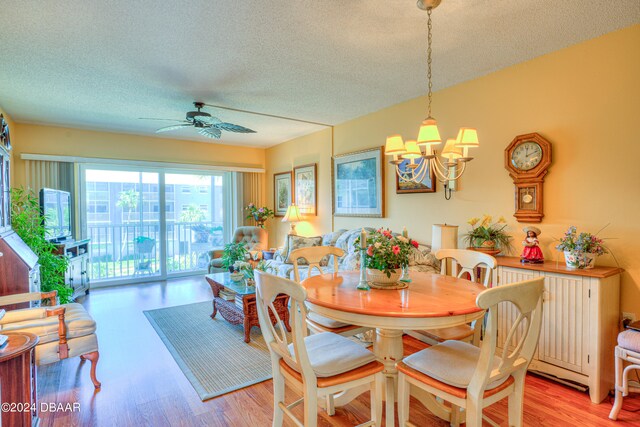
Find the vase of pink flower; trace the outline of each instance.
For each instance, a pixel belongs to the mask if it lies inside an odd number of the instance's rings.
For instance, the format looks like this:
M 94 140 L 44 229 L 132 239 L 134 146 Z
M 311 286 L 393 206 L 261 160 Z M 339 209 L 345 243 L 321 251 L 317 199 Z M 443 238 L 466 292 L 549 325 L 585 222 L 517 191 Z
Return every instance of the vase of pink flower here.
M 570 226 L 564 236 L 560 239 L 560 243 L 555 248 L 563 251 L 565 256 L 565 261 L 568 268 L 577 269 L 592 269 L 595 265 L 596 257 L 608 253 L 603 243 L 603 239 L 597 237 L 597 233 L 593 234 L 584 232 L 578 234 L 576 226 Z
M 367 268 L 367 280 L 381 287 L 390 286 L 395 286 L 399 281 L 402 271 L 402 267 L 408 265 L 409 260 L 409 256 L 413 247 L 418 248 L 418 243 L 407 236 L 394 234 L 391 230 L 381 228 L 367 235 L 366 240 L 366 248 L 364 261 Z M 361 248 L 360 236 L 354 241 L 354 246 Z
M 249 203 L 244 209 L 248 211 L 246 218 L 255 220 L 257 227 L 264 228 L 264 224 L 267 219 L 274 217 L 274 211 L 266 207 L 262 207 L 258 208 L 254 203 Z

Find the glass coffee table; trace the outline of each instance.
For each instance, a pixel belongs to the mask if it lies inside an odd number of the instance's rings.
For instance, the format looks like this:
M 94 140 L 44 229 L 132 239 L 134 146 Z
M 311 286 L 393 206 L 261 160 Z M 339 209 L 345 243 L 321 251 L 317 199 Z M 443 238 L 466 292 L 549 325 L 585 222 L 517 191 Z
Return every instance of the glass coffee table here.
M 245 280 L 239 281 L 233 281 L 230 277 L 230 273 L 225 273 L 206 274 L 205 278 L 212 290 L 213 294 L 213 302 L 212 300 L 213 311 L 210 318 L 215 318 L 218 311 L 224 319 L 233 325 L 243 324 L 244 332 L 244 342 L 250 343 L 250 333 L 251 327 L 255 326 L 260 327 L 259 323 L 256 304 L 255 287 L 247 285 Z M 288 295 L 280 294 L 274 301 L 274 307 L 285 324 L 287 331 L 292 331 L 289 324 Z M 271 320 L 274 324 L 276 321 L 275 317 L 271 315 Z

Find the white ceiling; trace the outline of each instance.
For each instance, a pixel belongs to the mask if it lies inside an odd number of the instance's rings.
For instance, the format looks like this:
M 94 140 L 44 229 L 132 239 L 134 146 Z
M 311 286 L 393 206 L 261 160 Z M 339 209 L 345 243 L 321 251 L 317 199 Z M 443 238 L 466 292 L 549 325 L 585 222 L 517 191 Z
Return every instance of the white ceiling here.
M 152 135 L 162 122 L 142 121 L 137 117 L 183 118 L 193 100 L 325 123 L 336 124 L 380 109 L 425 94 L 426 14 L 415 6 L 415 0 L 283 0 L 259 1 L 224 0 L 159 1 L 155 0 L 57 0 L 1 0 L 0 5 L 0 105 L 17 121 Z M 445 0 L 434 12 L 434 89 L 447 87 L 588 39 L 640 22 L 640 0 Z M 222 142 L 265 147 L 320 129 L 321 127 L 227 111 L 208 110 L 221 119 L 255 129 L 258 134 L 241 135 L 225 133 Z M 213 142 L 188 129 L 162 136 Z

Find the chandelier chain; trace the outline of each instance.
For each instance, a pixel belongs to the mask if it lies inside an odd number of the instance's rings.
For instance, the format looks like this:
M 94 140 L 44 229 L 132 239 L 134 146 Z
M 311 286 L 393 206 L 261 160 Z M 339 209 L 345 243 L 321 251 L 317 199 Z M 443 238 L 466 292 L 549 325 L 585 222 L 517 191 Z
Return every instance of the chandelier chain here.
M 427 9 L 428 21 L 427 20 L 428 35 L 427 61 L 428 94 L 428 117 L 431 117 L 432 91 L 432 61 L 431 57 L 432 53 L 432 21 L 431 17 L 432 9 L 431 7 Z

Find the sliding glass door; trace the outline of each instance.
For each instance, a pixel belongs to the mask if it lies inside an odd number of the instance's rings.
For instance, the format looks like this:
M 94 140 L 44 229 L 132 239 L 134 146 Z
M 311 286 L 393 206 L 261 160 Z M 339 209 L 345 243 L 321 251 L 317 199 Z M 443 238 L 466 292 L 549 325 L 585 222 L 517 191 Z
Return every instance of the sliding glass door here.
M 91 238 L 91 282 L 112 281 L 120 282 L 127 281 L 155 280 L 172 275 L 205 272 L 209 261 L 208 251 L 225 244 L 225 218 L 229 217 L 227 211 L 226 194 L 228 180 L 222 172 L 183 173 L 139 168 L 135 169 L 94 166 L 82 168 L 81 197 L 81 212 L 84 237 Z

